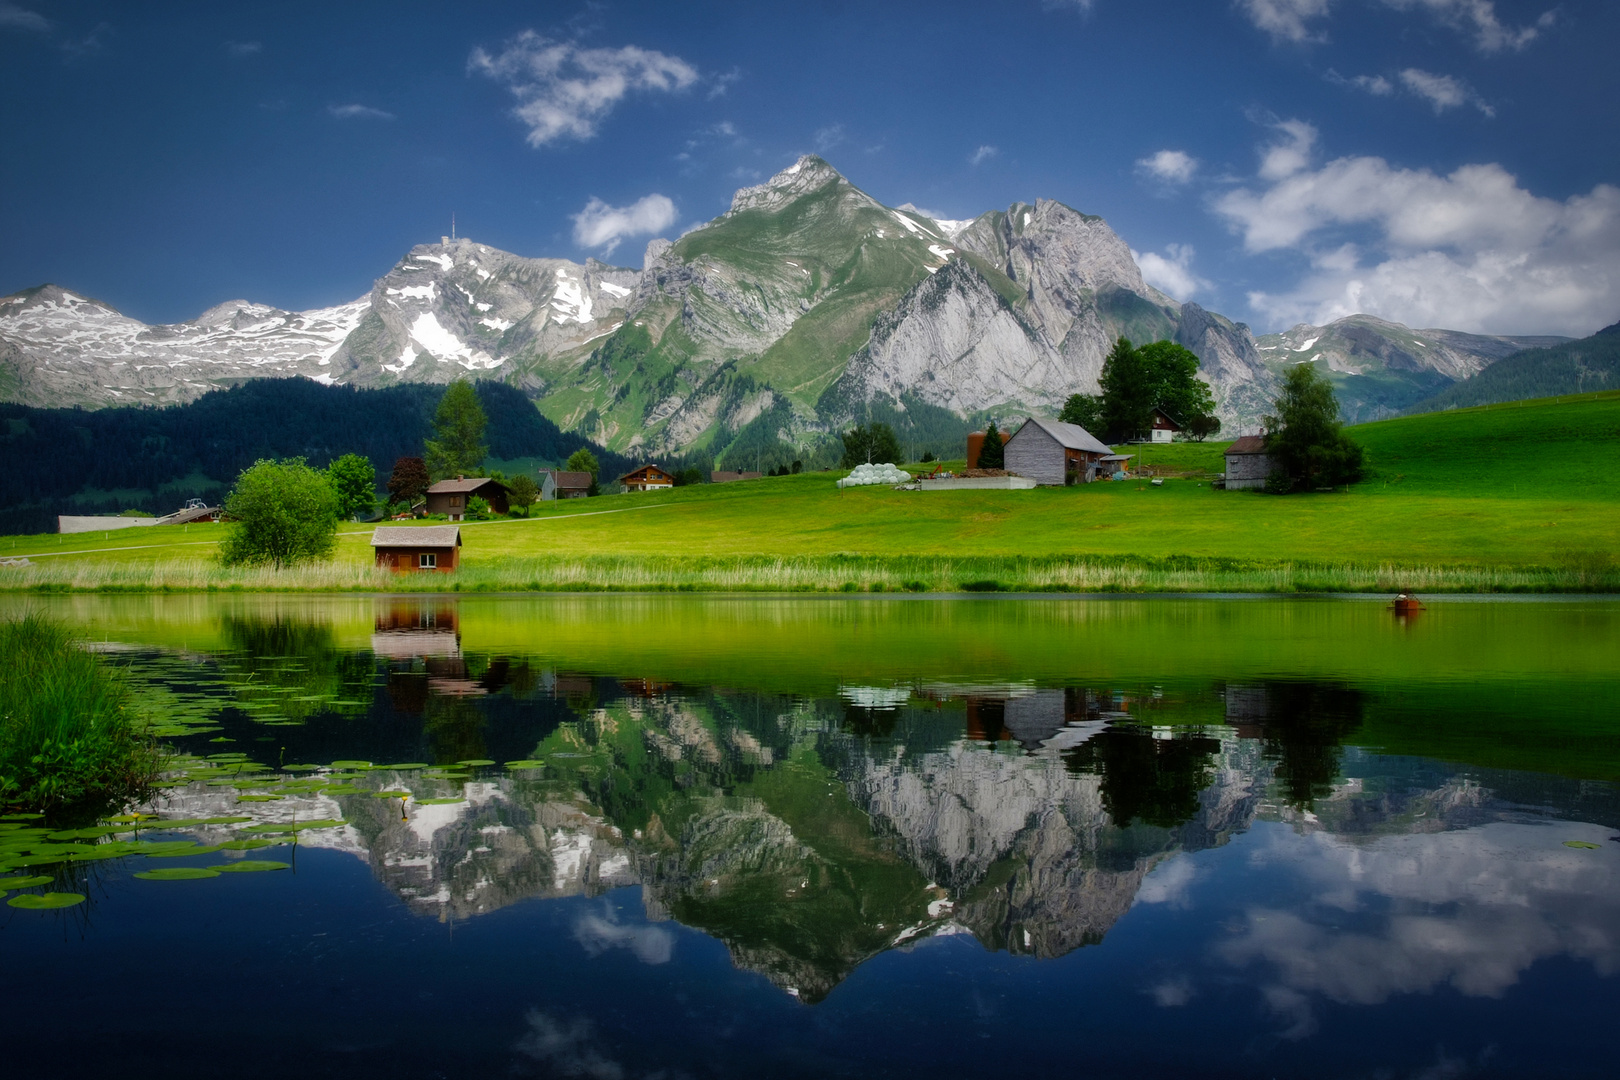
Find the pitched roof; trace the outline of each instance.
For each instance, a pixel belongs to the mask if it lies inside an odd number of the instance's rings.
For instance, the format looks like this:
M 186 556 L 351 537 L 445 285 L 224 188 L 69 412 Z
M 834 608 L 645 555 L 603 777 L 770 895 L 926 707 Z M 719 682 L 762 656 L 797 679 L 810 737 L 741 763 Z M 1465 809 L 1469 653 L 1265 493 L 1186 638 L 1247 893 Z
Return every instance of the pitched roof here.
M 1106 455 L 1114 453 L 1112 448 L 1104 444 L 1081 427 L 1050 418 L 1033 416 L 1028 419 L 1027 424 L 1035 424 L 1065 448 Z
M 588 488 L 592 482 L 591 475 L 588 471 L 573 471 L 550 469 L 543 469 L 541 473 L 550 473 L 558 487 L 565 488 Z
M 1241 437 L 1233 442 L 1224 452 L 1227 455 L 1265 454 L 1265 444 L 1264 436 L 1251 435 Z
M 648 464 L 638 467 L 618 479 L 622 482 L 645 473 L 649 479 L 653 473 L 673 480 L 673 475 L 655 464 Z
M 372 547 L 456 547 L 461 545 L 459 525 L 441 525 L 437 526 L 383 526 L 375 528 L 371 543 Z
M 485 485 L 498 482 L 486 477 L 480 478 L 448 479 L 435 483 L 428 489 L 428 493 L 466 493 L 475 491 Z

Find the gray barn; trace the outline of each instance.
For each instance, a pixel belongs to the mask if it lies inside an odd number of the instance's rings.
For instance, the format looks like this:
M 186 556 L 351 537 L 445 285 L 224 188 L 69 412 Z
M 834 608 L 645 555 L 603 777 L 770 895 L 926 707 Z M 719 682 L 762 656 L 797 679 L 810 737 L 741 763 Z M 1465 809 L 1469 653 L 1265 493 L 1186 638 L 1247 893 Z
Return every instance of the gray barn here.
M 1274 459 L 1265 452 L 1264 436 L 1244 436 L 1233 442 L 1225 452 L 1225 485 L 1227 489 L 1246 489 L 1263 488 L 1269 478 L 1277 469 Z
M 1097 478 L 1099 461 L 1113 455 L 1113 450 L 1079 426 L 1044 417 L 1031 417 L 1006 441 L 1004 455 L 1006 470 L 1031 479 L 1042 485 L 1065 485 L 1072 472 L 1077 482 L 1088 482 Z

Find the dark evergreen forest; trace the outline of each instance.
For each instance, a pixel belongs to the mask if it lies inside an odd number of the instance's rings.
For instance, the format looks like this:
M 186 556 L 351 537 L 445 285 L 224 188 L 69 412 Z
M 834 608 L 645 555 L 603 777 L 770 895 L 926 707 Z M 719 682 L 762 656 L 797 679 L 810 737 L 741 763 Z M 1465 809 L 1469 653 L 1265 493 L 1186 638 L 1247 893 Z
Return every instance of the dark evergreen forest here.
M 47 409 L 0 403 L 0 510 L 6 515 L 5 533 L 53 532 L 56 515 L 113 512 L 133 507 L 166 514 L 191 497 L 219 500 L 241 470 L 259 459 L 302 456 L 318 468 L 351 451 L 370 458 L 384 482 L 396 457 L 421 455 L 444 387 L 415 383 L 376 390 L 324 385 L 302 378 L 255 380 L 207 394 L 192 402 L 167 408 Z M 521 392 L 502 383 L 480 382 L 476 389 L 488 419 L 486 438 L 492 458 L 536 458 L 560 464 L 576 449 L 588 446 L 601 462 L 604 475 L 627 470 L 632 463 L 552 424 Z
M 1411 414 L 1537 398 L 1620 389 L 1620 322 L 1590 337 L 1545 348 L 1526 349 L 1493 362 L 1478 373 L 1409 408 L 1406 413 Z

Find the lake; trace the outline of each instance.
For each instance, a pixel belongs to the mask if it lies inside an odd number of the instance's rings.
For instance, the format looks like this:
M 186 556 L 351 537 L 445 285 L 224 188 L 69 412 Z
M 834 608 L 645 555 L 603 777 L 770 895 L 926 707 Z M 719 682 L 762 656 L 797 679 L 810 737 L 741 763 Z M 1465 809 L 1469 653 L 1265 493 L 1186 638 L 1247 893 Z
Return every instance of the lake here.
M 63 910 L 0 909 L 7 1060 L 79 1075 L 309 1077 L 1158 1076 L 1304 1077 L 1611 1076 L 1620 993 L 1620 602 L 1442 598 L 1406 617 L 1374 599 L 1154 598 L 103 596 L 0 597 L 0 616 L 43 608 L 124 669 L 174 755 L 168 785 L 133 820 L 9 821 L 0 830 L 4 877 L 87 897 Z

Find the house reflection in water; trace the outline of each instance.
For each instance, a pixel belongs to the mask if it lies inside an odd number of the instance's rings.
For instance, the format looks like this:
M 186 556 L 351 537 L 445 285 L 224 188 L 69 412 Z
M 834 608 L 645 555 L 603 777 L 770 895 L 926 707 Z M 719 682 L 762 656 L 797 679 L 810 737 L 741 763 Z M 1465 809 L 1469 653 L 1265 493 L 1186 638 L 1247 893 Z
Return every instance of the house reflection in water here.
M 389 662 L 388 690 L 396 710 L 411 714 L 422 714 L 428 697 L 480 697 L 499 690 L 507 683 L 510 663 L 503 658 L 490 660 L 476 678 L 469 670 L 468 659 L 462 654 L 458 612 L 455 602 L 391 598 L 377 603 L 371 642 L 373 654 Z

